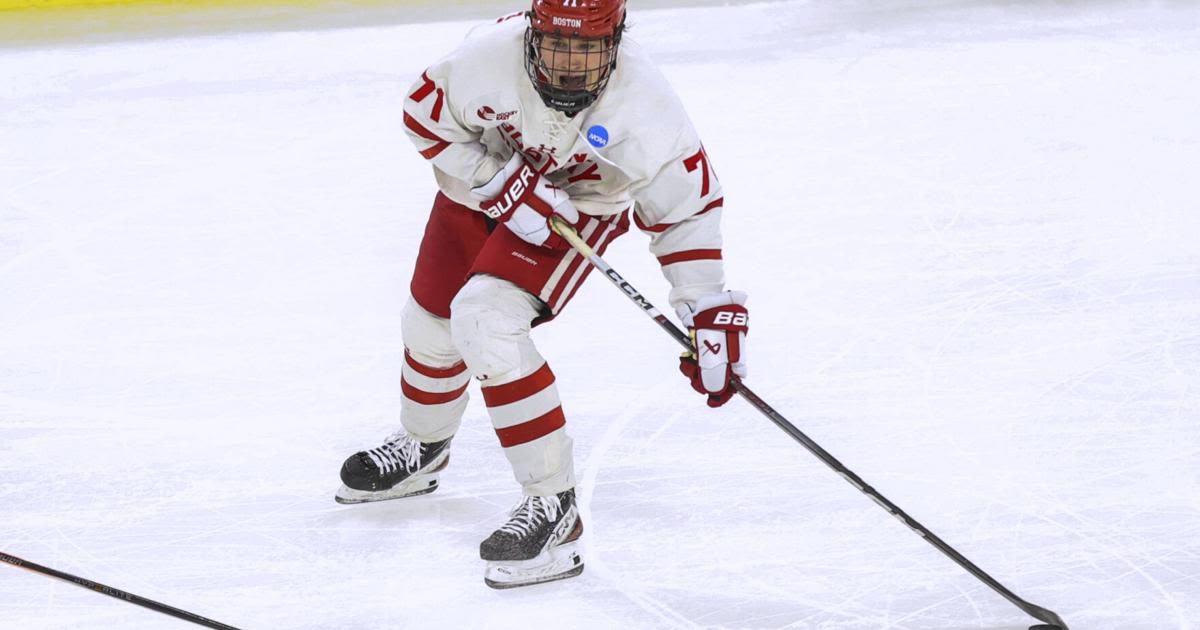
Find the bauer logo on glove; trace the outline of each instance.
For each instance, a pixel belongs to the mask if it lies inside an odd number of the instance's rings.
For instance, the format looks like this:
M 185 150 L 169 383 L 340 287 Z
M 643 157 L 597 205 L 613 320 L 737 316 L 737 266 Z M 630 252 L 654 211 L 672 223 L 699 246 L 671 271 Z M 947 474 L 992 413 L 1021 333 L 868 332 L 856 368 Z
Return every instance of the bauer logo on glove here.
M 745 306 L 747 295 L 740 291 L 727 291 L 722 293 L 700 297 L 693 305 L 685 304 L 680 306 L 677 311 L 681 319 L 691 332 L 696 352 L 683 355 L 680 359 L 680 370 L 687 377 L 696 391 L 708 396 L 707 405 L 718 408 L 732 398 L 734 391 L 731 382 L 734 377 L 743 378 L 747 376 L 745 348 L 745 337 L 748 331 L 748 311 Z
M 506 228 L 523 240 L 534 245 L 554 249 L 564 249 L 568 246 L 551 228 L 548 221 L 551 216 L 558 215 L 572 225 L 579 223 L 581 217 L 565 191 L 553 185 L 526 162 L 522 153 L 518 151 L 513 154 L 502 168 L 485 184 L 472 189 L 472 195 L 477 199 L 484 214 L 503 223 Z
M 524 195 L 527 189 L 528 182 L 538 175 L 530 165 L 526 164 L 521 167 L 516 176 L 510 179 L 504 195 L 481 204 L 482 211 L 491 218 L 500 220 L 511 212 Z

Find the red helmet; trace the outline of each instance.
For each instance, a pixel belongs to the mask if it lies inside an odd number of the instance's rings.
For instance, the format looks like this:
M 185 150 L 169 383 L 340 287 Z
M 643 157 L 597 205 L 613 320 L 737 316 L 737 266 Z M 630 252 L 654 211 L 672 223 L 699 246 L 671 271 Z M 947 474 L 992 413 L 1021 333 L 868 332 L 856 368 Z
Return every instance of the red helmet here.
M 573 37 L 592 38 L 611 37 L 617 34 L 624 22 L 626 0 L 534 0 L 530 14 L 531 28 L 539 32 Z
M 593 104 L 605 87 L 616 65 L 618 48 L 625 23 L 625 0 L 535 0 L 528 14 L 529 22 L 525 38 L 525 65 L 532 83 L 547 106 L 572 115 Z M 552 42 L 542 47 L 547 37 Z M 571 40 L 573 44 L 567 45 L 562 40 Z

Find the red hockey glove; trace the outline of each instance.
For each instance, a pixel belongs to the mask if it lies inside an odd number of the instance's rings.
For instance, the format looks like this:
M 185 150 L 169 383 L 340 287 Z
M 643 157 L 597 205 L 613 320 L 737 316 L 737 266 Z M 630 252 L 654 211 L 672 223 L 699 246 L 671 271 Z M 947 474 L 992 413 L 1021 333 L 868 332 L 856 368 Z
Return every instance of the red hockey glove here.
M 711 407 L 718 407 L 726 403 L 735 393 L 730 380 L 735 376 L 742 378 L 747 377 L 745 342 L 745 337 L 748 331 L 748 311 L 744 305 L 747 298 L 746 293 L 739 291 L 727 291 L 722 293 L 701 297 L 693 306 L 685 304 L 678 308 L 678 314 L 685 325 L 690 329 L 699 356 L 686 354 L 680 357 L 680 370 L 690 381 L 695 390 L 708 396 L 707 404 Z
M 573 225 L 578 224 L 580 217 L 565 191 L 552 185 L 524 160 L 523 154 L 517 151 L 501 169 L 486 183 L 471 190 L 480 203 L 482 211 L 488 216 L 501 222 L 518 237 L 534 245 L 556 249 L 564 249 L 568 247 L 565 241 L 550 229 L 549 218 L 553 215 L 558 215 Z

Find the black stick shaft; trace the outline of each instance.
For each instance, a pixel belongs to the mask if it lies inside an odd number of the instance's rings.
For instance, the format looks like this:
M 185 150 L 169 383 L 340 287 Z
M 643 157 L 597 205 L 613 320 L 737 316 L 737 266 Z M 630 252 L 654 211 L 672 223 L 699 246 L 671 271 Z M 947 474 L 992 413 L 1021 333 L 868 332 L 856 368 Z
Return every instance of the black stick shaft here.
M 733 387 L 742 397 L 811 453 L 921 537 L 984 583 L 1031 617 L 1065 630 L 1069 627 L 1058 614 L 1024 600 L 989 575 L 865 482 L 758 396 L 736 377 L 733 377 Z M 554 217 L 552 221 L 554 229 L 583 255 L 631 300 L 636 304 L 675 340 L 689 352 L 695 352 L 691 338 L 663 315 L 629 283 L 588 246 L 569 225 Z
M 35 572 L 67 581 L 88 589 L 165 614 L 199 625 L 220 630 L 238 630 L 240 629 L 207 618 L 117 589 L 28 561 L 0 551 L 0 561 Z

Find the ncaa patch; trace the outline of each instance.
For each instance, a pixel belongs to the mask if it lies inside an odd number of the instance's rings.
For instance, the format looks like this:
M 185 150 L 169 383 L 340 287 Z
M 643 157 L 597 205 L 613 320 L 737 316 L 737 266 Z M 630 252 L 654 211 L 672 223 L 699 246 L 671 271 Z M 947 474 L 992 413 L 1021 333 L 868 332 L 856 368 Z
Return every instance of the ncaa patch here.
M 588 141 L 593 147 L 600 148 L 605 147 L 609 142 L 609 133 L 607 129 L 600 125 L 594 125 L 588 129 L 586 136 Z

